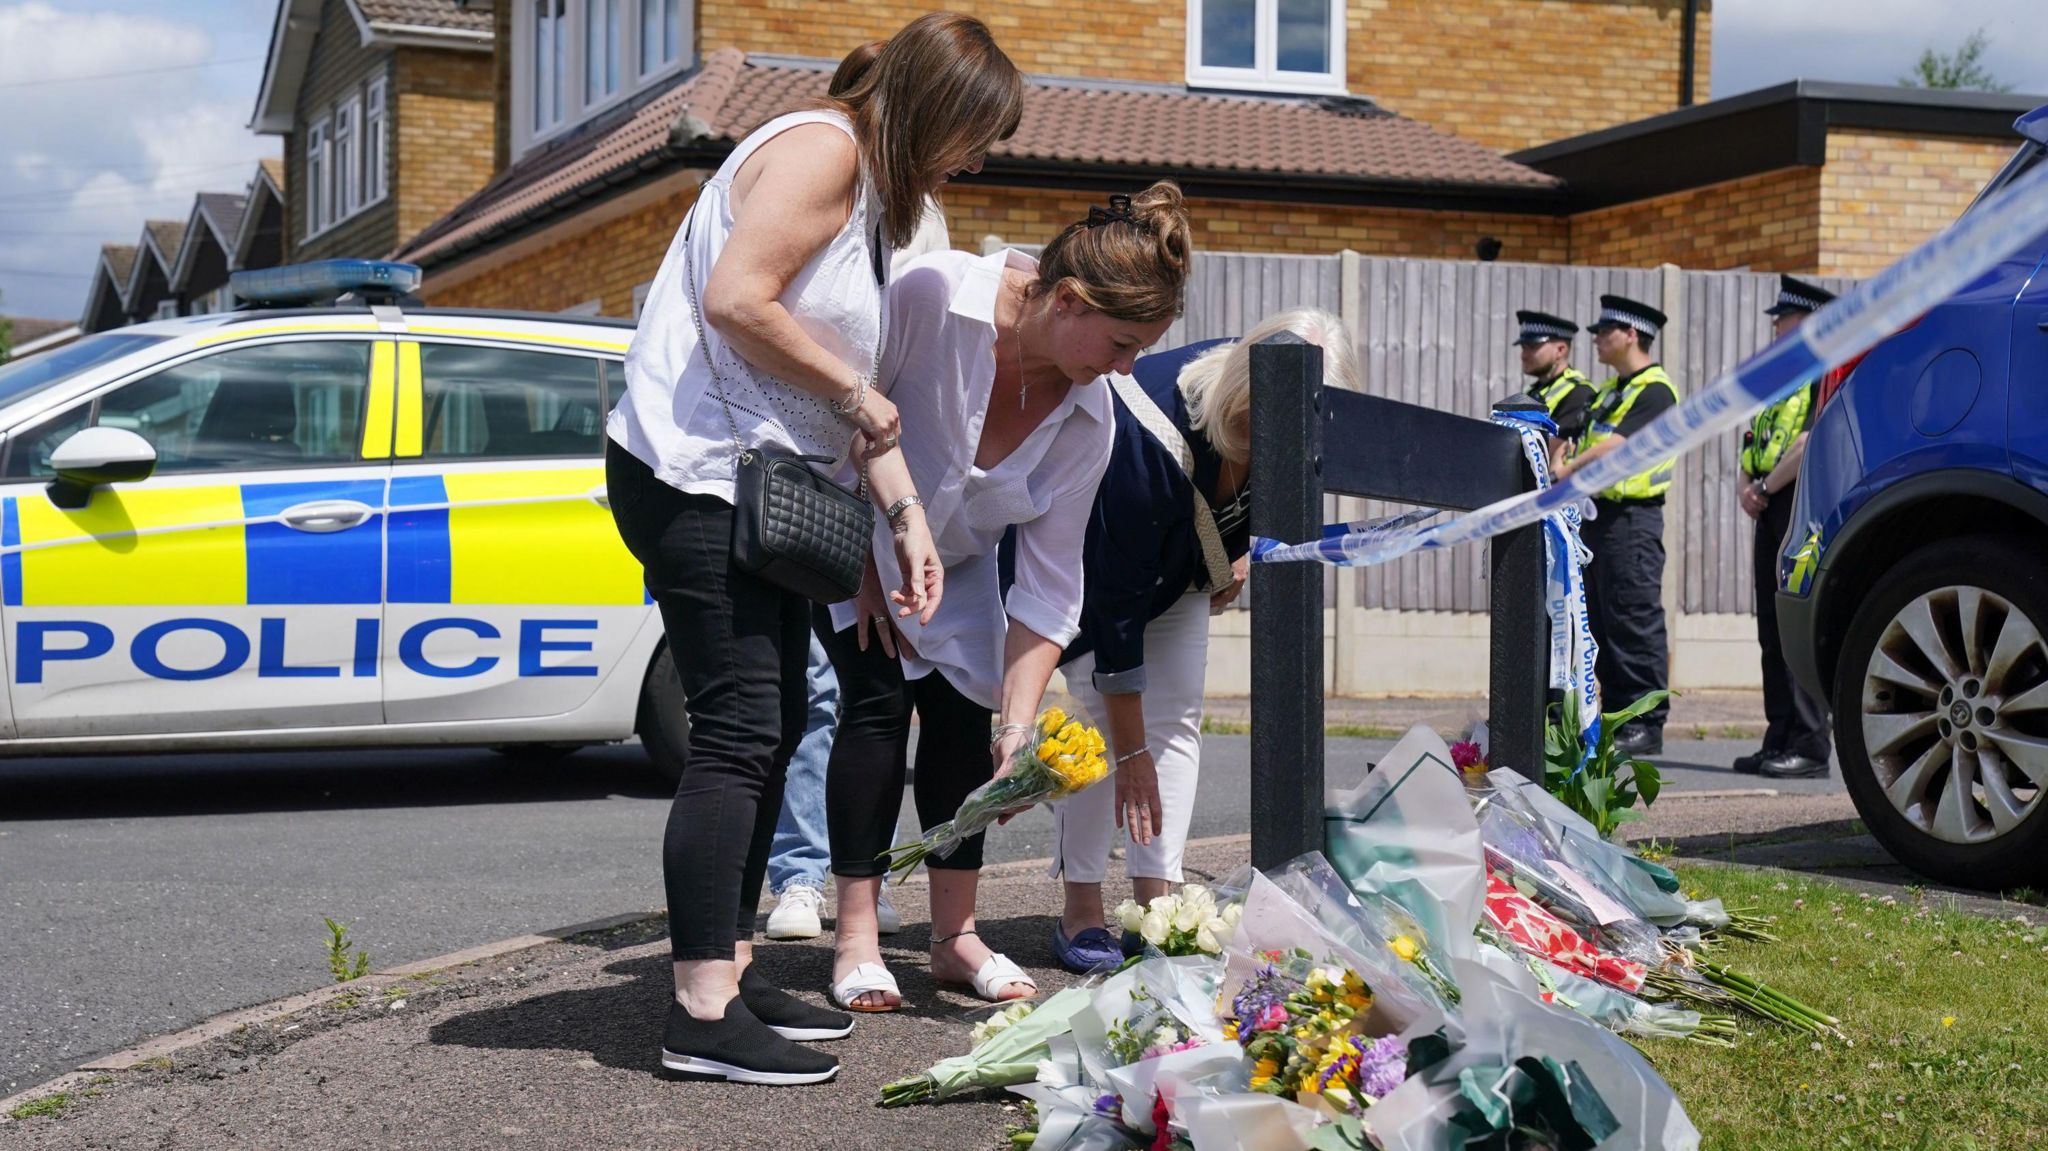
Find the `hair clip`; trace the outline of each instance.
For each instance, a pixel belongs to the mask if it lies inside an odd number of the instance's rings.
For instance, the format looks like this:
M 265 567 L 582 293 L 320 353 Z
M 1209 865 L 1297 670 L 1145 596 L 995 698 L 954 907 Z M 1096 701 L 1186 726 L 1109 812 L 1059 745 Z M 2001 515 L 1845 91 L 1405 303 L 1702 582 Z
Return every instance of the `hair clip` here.
M 1109 197 L 1109 207 L 1091 206 L 1085 221 L 1086 227 L 1093 228 L 1112 223 L 1121 222 L 1137 225 L 1139 221 L 1131 211 L 1131 196 L 1120 194 L 1114 194 Z

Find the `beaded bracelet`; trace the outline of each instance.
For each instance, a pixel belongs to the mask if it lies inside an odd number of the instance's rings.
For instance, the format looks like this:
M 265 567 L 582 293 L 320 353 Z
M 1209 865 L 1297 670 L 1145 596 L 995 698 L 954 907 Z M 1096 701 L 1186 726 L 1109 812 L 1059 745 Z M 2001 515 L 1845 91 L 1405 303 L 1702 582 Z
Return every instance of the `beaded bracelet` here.
M 1149 747 L 1143 746 L 1139 748 L 1116 757 L 1114 761 L 1115 766 L 1120 766 L 1124 763 L 1141 755 L 1149 753 Z

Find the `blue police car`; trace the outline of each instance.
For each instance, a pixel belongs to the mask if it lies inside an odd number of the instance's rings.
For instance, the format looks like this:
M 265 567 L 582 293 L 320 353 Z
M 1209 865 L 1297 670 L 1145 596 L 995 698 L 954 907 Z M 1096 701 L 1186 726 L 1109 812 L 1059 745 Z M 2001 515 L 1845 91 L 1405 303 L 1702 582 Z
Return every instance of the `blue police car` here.
M 1792 524 L 1779 564 L 1778 612 L 1787 660 L 1805 688 L 1832 705 L 1841 771 L 1865 824 L 1898 859 L 1919 872 L 1949 882 L 1995 890 L 2048 880 L 2048 494 L 2048 235 L 2034 238 L 1996 269 L 1870 352 L 1819 414 L 1809 437 Z M 2048 106 L 2016 122 L 2025 143 L 1985 192 L 2001 188 L 2048 156 Z
M 639 734 L 657 766 L 675 775 L 688 751 L 679 685 L 658 618 L 608 513 L 603 470 L 604 415 L 621 394 L 630 324 L 599 319 L 421 308 L 409 297 L 418 269 L 370 261 L 334 261 L 239 275 L 233 288 L 256 308 L 115 329 L 0 368 L 0 620 L 6 689 L 0 696 L 0 755 L 234 748 L 475 744 L 538 755 Z

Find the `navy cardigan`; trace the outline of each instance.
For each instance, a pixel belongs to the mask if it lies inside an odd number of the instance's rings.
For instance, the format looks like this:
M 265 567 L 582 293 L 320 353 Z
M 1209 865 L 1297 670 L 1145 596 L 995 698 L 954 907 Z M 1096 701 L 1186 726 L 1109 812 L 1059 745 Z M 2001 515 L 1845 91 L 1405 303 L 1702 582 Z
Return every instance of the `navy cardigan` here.
M 1132 371 L 1139 385 L 1179 429 L 1194 454 L 1193 484 L 1177 459 L 1117 398 L 1112 456 L 1099 487 L 1084 546 L 1084 601 L 1079 635 L 1061 656 L 1063 664 L 1090 650 L 1096 655 L 1093 683 L 1097 690 L 1112 695 L 1145 690 L 1145 631 L 1148 623 L 1166 612 L 1206 575 L 1191 504 L 1197 493 L 1213 490 L 1222 460 L 1204 436 L 1190 429 L 1187 408 L 1176 383 L 1183 366 L 1202 352 L 1228 340 L 1209 340 L 1139 358 Z M 1221 541 L 1233 562 L 1249 550 L 1248 525 L 1240 521 Z

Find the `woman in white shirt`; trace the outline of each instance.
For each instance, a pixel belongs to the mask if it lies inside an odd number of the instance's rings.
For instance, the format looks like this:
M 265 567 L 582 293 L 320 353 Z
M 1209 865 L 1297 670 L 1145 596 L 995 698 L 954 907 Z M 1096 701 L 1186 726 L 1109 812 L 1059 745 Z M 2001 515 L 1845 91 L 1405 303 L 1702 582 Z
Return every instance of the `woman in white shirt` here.
M 612 512 L 659 608 L 688 702 L 693 750 L 670 811 L 663 856 L 676 990 L 664 1034 L 662 1066 L 687 1075 L 772 1084 L 816 1083 L 836 1075 L 837 1060 L 793 1042 L 847 1035 L 851 1018 L 806 1004 L 775 987 L 751 967 L 751 935 L 789 759 L 805 728 L 811 602 L 733 563 L 735 468 L 741 446 L 823 456 L 850 475 L 856 453 L 868 466 L 870 497 L 888 513 L 881 534 L 897 576 L 886 598 L 869 582 L 877 612 L 929 616 L 940 604 L 943 573 L 899 444 L 907 430 L 873 374 L 880 359 L 889 250 L 911 239 L 928 195 L 1015 130 L 1022 108 L 1022 78 L 980 21 L 936 12 L 903 27 L 852 91 L 756 128 L 700 190 L 655 279 L 626 362 L 627 394 L 610 419 L 606 479 Z
M 931 617 L 895 618 L 874 589 L 898 586 L 895 552 L 879 534 L 872 554 L 878 570 L 856 601 L 818 609 L 818 625 L 840 681 L 840 717 L 827 778 L 828 826 L 839 899 L 832 1001 L 856 1011 L 891 1011 L 902 1001 L 895 981 L 880 961 L 874 911 L 903 789 L 910 715 L 920 716 L 915 802 L 924 827 L 949 819 L 967 793 L 989 779 L 1026 737 L 1062 649 L 1078 632 L 1083 594 L 1081 548 L 1098 481 L 1110 455 L 1113 410 L 1104 376 L 1129 371 L 1139 351 L 1157 341 L 1180 310 L 1192 239 L 1178 188 L 1163 181 L 1135 197 L 1116 196 L 1058 234 L 1036 261 L 1008 249 L 985 257 L 946 251 L 914 263 L 890 289 L 890 329 L 882 375 L 901 414 L 906 458 L 946 573 L 946 604 Z M 1029 996 L 1036 986 L 1011 960 L 990 950 L 974 933 L 974 904 L 983 843 L 977 835 L 943 860 L 932 860 L 932 975 L 994 1001 Z M 1018 530 L 1016 581 L 1006 597 L 998 581 L 997 544 L 1013 524 Z M 992 711 L 1002 720 L 988 742 Z

